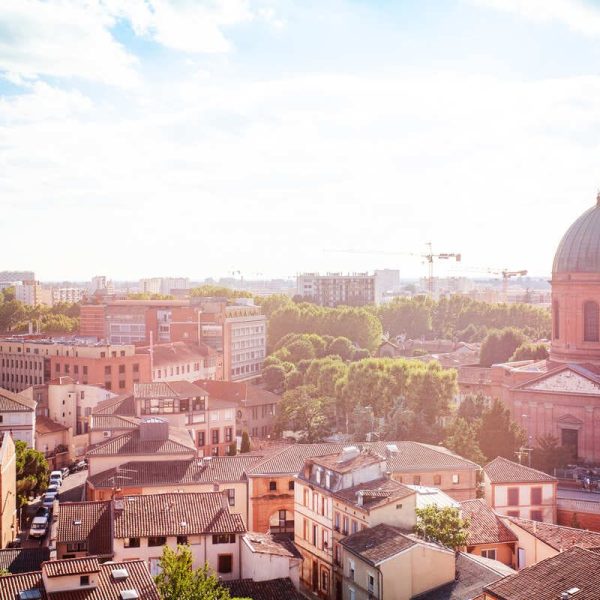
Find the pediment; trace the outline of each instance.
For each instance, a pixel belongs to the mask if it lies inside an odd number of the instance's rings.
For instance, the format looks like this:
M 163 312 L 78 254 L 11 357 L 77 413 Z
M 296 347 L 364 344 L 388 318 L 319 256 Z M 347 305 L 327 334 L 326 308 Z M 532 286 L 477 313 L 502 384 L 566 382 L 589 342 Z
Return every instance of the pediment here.
M 582 425 L 583 421 L 580 419 L 571 414 L 566 414 L 561 416 L 558 420 L 559 424 L 570 425 Z
M 562 392 L 578 394 L 589 394 L 600 395 L 600 384 L 570 369 L 565 369 L 557 373 L 549 374 L 532 382 L 524 384 L 521 389 L 530 390 L 552 392 Z

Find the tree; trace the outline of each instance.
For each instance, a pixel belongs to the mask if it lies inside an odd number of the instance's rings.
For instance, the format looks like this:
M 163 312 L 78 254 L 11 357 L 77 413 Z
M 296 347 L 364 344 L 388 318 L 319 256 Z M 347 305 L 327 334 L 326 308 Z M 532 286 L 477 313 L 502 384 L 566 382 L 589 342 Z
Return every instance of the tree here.
M 551 474 L 553 474 L 555 468 L 564 468 L 570 462 L 571 456 L 571 449 L 559 445 L 559 441 L 557 437 L 551 434 L 546 434 L 537 438 L 537 446 L 532 453 L 532 463 L 535 468 Z
M 252 298 L 253 296 L 250 292 L 246 291 L 232 289 L 224 286 L 210 285 L 206 284 L 192 289 L 190 291 L 190 296 L 195 297 L 223 297 L 228 299 L 243 298 Z
M 268 390 L 273 391 L 282 389 L 283 387 L 286 375 L 286 369 L 281 365 L 271 365 L 264 369 L 262 373 L 262 378 Z
M 548 349 L 546 345 L 542 343 L 535 344 L 529 343 L 522 343 L 515 351 L 509 360 L 512 362 L 530 360 L 544 360 L 548 359 L 549 355 Z
M 335 402 L 333 398 L 321 397 L 314 386 L 304 385 L 284 393 L 279 408 L 279 413 L 275 428 L 280 434 L 287 429 L 299 433 L 303 442 L 313 442 L 321 440 L 330 433 L 331 428 L 335 423 L 334 408 Z
M 228 455 L 231 456 L 235 456 L 237 453 L 237 443 L 236 441 L 232 441 L 230 445 L 229 444 Z
M 314 348 L 310 341 L 303 339 L 299 339 L 286 346 L 289 353 L 287 360 L 295 364 L 303 360 L 315 359 L 316 355 Z
M 240 449 L 240 453 L 242 454 L 250 452 L 251 447 L 250 444 L 250 440 L 248 432 L 245 429 L 242 434 L 242 437 Z
M 342 360 L 347 361 L 352 359 L 355 351 L 354 347 L 352 343 L 348 338 L 342 337 L 336 337 L 329 345 L 327 351 L 329 355 L 339 355 Z
M 492 403 L 491 407 L 484 412 L 479 433 L 479 446 L 487 460 L 492 460 L 500 455 L 510 460 L 515 460 L 515 454 L 525 443 L 526 439 L 526 435 L 523 429 L 517 424 L 511 420 L 509 410 L 497 399 Z
M 457 418 L 465 419 L 469 423 L 476 419 L 481 419 L 487 407 L 488 402 L 484 396 L 480 392 L 475 395 L 469 394 L 462 400 L 456 414 Z
M 15 440 L 16 462 L 17 496 L 17 502 L 19 507 L 26 503 L 28 496 L 33 495 L 37 495 L 46 489 L 48 482 L 49 469 L 47 460 L 42 453 L 27 446 L 26 442 L 19 440 Z
M 480 354 L 480 363 L 482 366 L 489 367 L 493 364 L 507 362 L 515 352 L 517 348 L 525 342 L 524 333 L 513 327 L 491 331 L 486 337 L 482 344 Z
M 176 550 L 172 550 L 169 546 L 164 545 L 162 557 L 159 562 L 160 572 L 155 578 L 158 591 L 162 600 L 232 600 L 228 589 L 222 586 L 218 579 L 207 564 L 196 569 L 192 569 L 192 553 L 189 545 L 178 545 Z
M 445 446 L 457 454 L 482 466 L 485 462 L 485 458 L 479 446 L 478 439 L 479 422 L 469 422 L 463 418 L 457 417 L 452 425 L 445 441 Z
M 469 519 L 461 519 L 458 509 L 451 507 L 440 508 L 434 505 L 431 505 L 424 508 L 416 508 L 417 523 L 413 531 L 421 538 L 428 541 L 435 541 L 455 550 L 462 547 L 466 546 L 468 535 Z

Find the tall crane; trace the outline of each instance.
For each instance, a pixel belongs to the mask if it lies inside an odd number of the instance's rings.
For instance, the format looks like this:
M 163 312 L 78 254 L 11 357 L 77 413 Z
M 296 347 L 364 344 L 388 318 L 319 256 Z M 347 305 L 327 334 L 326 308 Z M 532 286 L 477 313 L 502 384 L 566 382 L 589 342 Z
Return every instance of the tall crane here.
M 352 249 L 338 250 L 325 250 L 328 252 L 338 252 L 358 254 L 376 254 L 395 255 L 416 256 L 425 260 L 428 264 L 428 291 L 431 296 L 433 293 L 434 269 L 434 261 L 439 260 L 446 260 L 454 258 L 456 262 L 461 262 L 462 257 L 461 253 L 440 253 L 434 254 L 432 250 L 432 243 L 427 241 L 426 245 L 429 251 L 425 254 L 408 252 L 380 251 L 381 250 L 365 251 Z
M 528 275 L 528 270 L 524 270 L 510 271 L 506 269 L 499 272 L 491 272 L 497 274 L 501 274 L 503 279 L 502 284 L 502 291 L 503 301 L 506 302 L 508 297 L 508 287 L 510 278 L 515 277 L 519 277 Z

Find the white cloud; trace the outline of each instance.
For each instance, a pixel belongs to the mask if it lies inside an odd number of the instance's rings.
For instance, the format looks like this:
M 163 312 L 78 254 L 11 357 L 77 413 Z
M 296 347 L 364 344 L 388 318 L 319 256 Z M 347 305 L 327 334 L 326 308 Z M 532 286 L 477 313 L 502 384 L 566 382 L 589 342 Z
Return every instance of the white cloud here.
M 129 86 L 136 82 L 137 76 L 135 71 L 136 59 L 120 44 L 114 39 L 109 30 L 115 20 L 94 1 L 84 3 L 76 0 L 57 0 L 50 2 L 39 0 L 3 0 L 0 4 L 0 69 L 24 77 L 33 77 L 40 75 L 67 78 L 74 77 L 122 86 Z
M 534 22 L 555 22 L 562 23 L 576 32 L 591 36 L 600 36 L 600 10 L 580 0 L 468 0 L 472 4 L 488 7 L 502 11 L 513 13 Z

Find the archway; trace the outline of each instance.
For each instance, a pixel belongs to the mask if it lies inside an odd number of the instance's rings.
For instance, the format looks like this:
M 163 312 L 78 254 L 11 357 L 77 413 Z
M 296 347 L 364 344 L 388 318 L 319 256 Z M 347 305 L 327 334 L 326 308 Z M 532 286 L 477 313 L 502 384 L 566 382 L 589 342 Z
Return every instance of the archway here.
M 294 515 L 293 511 L 287 510 L 282 508 L 273 513 L 269 518 L 269 533 L 294 533 Z

